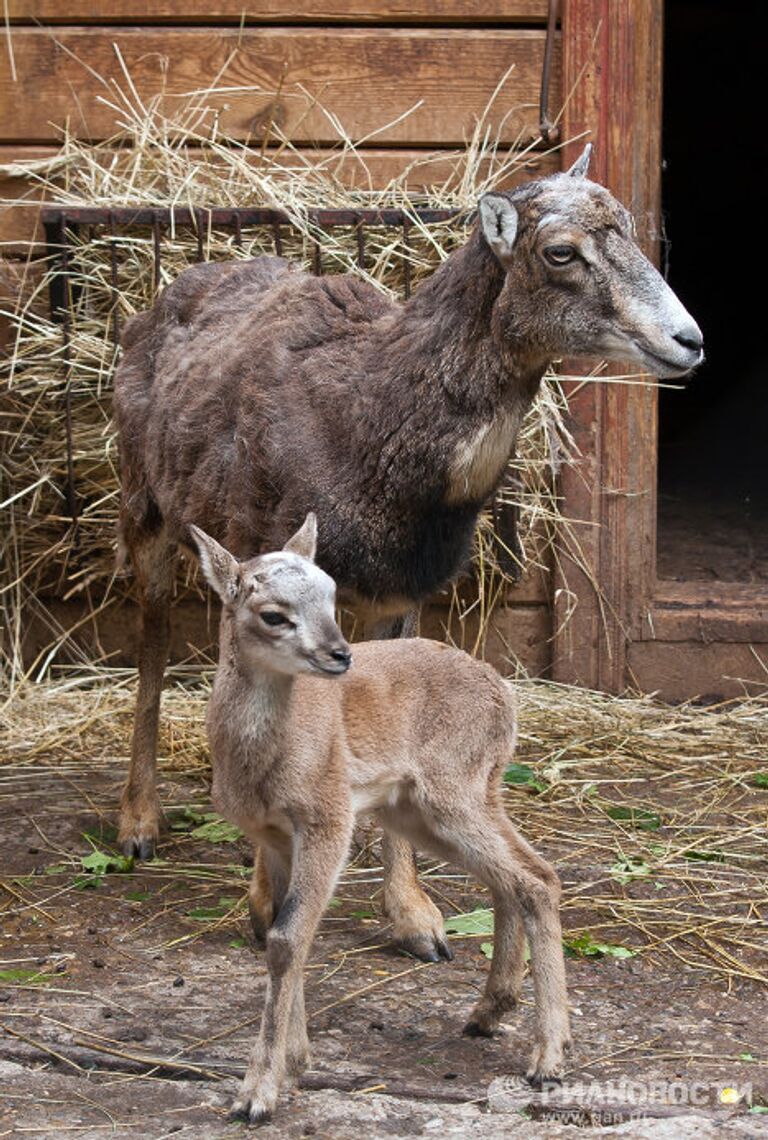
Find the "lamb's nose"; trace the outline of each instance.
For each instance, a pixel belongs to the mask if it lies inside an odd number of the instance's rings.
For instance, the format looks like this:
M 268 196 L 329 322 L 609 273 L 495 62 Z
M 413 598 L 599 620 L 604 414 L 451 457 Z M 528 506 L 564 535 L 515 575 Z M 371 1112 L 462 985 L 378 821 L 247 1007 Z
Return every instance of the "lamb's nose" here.
M 352 654 L 346 649 L 338 648 L 330 651 L 330 657 L 347 668 L 351 665 L 352 659 Z

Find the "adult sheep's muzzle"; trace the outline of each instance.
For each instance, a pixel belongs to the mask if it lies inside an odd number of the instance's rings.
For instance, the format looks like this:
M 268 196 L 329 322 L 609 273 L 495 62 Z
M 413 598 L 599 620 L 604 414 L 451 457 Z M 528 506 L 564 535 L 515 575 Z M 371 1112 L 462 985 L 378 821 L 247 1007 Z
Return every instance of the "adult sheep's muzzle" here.
M 654 337 L 652 344 L 636 342 L 636 347 L 640 356 L 649 369 L 663 379 L 679 378 L 686 375 L 703 362 L 704 358 L 702 333 L 697 324 L 689 317 L 687 321 L 666 337 Z

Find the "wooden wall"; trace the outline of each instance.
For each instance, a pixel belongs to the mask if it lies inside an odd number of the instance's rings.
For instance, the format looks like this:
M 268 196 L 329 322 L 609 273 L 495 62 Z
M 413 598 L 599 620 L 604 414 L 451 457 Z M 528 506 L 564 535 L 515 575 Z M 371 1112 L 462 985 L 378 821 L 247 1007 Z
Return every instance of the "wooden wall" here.
M 505 143 L 537 136 L 539 89 L 545 42 L 547 0 L 255 0 L 69 0 L 65 5 L 49 0 L 6 0 L 7 28 L 0 45 L 0 163 L 54 156 L 64 129 L 91 141 L 109 138 L 115 131 L 116 89 L 128 90 L 127 73 L 136 90 L 132 98 L 145 100 L 161 95 L 169 107 L 189 92 L 215 86 L 228 89 L 205 102 L 216 102 L 225 131 L 260 148 L 273 121 L 308 153 L 336 141 L 327 119 L 312 100 L 338 113 L 352 138 L 363 138 L 389 121 L 392 125 L 361 146 L 366 168 L 380 186 L 418 157 L 433 156 L 418 170 L 417 184 L 440 181 L 451 170 L 451 153 L 463 146 L 505 72 L 514 65 L 490 122 Z M 488 650 L 500 666 L 512 652 L 537 674 L 549 669 L 551 624 L 548 581 L 539 574 L 511 592 L 497 611 Z M 0 296 L 13 292 L 20 262 L 42 239 L 26 180 L 0 173 L 0 197 L 20 202 L 0 215 L 0 240 L 6 264 L 0 267 Z M 102 646 L 115 642 L 124 657 L 132 655 L 124 613 L 119 613 L 99 632 Z M 188 640 L 203 636 L 204 615 L 186 614 L 175 655 L 186 656 Z M 440 634 L 446 615 L 439 601 L 425 613 L 424 631 Z M 556 44 L 551 84 L 553 109 L 559 105 L 561 84 L 560 43 Z M 556 169 L 556 157 L 531 162 L 531 175 Z M 347 175 L 353 183 L 363 168 L 351 162 Z M 468 645 L 474 636 L 470 621 L 465 632 Z

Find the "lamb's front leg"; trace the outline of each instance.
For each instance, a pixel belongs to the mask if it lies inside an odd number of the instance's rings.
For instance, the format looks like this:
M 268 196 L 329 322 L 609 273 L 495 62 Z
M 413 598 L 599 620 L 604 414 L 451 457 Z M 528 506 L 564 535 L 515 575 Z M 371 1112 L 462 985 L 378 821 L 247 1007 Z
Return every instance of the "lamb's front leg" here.
M 392 923 L 392 939 L 399 948 L 424 961 L 434 962 L 444 959 L 449 960 L 454 956 L 447 942 L 441 912 L 419 885 L 415 856 L 412 846 L 400 836 L 385 830 L 382 839 L 382 858 L 384 878 L 383 889 L 384 910 Z
M 332 895 L 333 889 L 348 852 L 353 824 L 351 811 L 342 823 L 305 830 L 297 840 L 288 891 L 266 937 L 266 960 L 269 973 L 263 1018 L 259 1037 L 252 1052 L 241 1088 L 233 1106 L 232 1115 L 256 1123 L 269 1120 L 276 1105 L 279 1093 L 288 1072 L 295 1076 L 308 1053 L 303 1003 L 303 971 L 317 926 Z

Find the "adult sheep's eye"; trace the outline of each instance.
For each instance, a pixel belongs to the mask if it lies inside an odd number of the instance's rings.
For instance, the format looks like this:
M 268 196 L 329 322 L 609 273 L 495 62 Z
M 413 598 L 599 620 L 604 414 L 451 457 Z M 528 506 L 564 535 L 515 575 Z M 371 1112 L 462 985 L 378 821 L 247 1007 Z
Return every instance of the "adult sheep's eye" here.
M 276 627 L 289 624 L 289 622 L 285 615 L 277 611 L 264 611 L 262 610 L 259 615 L 262 621 L 267 625 L 271 627 Z
M 558 266 L 566 265 L 576 259 L 577 252 L 574 246 L 564 244 L 562 245 L 556 245 L 547 247 L 544 251 L 546 259 L 552 264 Z

